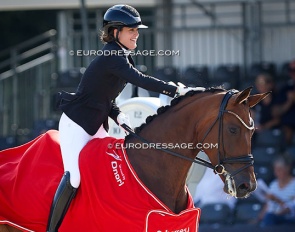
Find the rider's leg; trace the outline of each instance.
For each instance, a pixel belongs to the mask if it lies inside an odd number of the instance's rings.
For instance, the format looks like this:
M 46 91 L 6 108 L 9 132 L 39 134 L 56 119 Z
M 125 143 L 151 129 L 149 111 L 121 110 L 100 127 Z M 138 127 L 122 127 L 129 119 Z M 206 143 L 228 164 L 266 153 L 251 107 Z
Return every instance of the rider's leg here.
M 85 132 L 84 129 L 74 122 L 64 114 L 60 118 L 59 128 L 60 144 L 65 173 L 61 181 L 55 194 L 50 213 L 48 223 L 47 232 L 56 232 L 61 224 L 64 217 L 74 196 L 75 196 L 76 190 L 80 184 L 80 174 L 78 162 L 80 152 L 87 143 L 90 140 L 94 138 L 103 138 L 109 136 L 105 130 L 102 125 L 94 136 L 92 136 Z
M 101 125 L 96 134 L 92 136 L 87 133 L 84 129 L 70 119 L 67 115 L 63 114 L 60 120 L 59 128 L 60 144 L 63 162 L 64 166 L 64 170 L 70 172 L 70 183 L 74 188 L 78 188 L 80 184 L 80 179 L 79 162 L 79 155 L 84 146 L 93 138 L 102 138 L 110 136 L 106 131 L 102 125 Z
M 47 232 L 57 232 L 58 229 L 67 211 L 72 200 L 75 195 L 76 191 L 80 184 L 80 173 L 78 163 L 79 155 L 81 150 L 92 137 L 84 131 L 84 129 L 70 119 L 64 114 L 63 114 L 60 120 L 59 127 L 59 131 L 61 151 L 63 160 L 64 168 L 65 173 L 58 187 L 54 197 L 50 212 L 47 229 Z
M 59 125 L 59 136 L 61 151 L 63 162 L 64 167 L 64 171 L 69 171 L 71 175 L 70 178 L 70 182 L 74 188 L 78 188 L 80 184 L 80 174 L 78 162 L 79 158 L 80 152 L 87 143 L 91 140 L 92 136 L 87 133 L 83 128 L 73 121 L 64 113 L 61 117 Z

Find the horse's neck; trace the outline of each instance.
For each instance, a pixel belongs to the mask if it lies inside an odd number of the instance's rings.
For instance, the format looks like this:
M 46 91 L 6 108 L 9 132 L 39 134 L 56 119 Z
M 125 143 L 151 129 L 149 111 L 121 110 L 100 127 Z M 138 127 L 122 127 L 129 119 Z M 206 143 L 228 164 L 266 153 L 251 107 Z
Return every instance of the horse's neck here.
M 177 213 L 183 210 L 187 207 L 187 194 L 185 186 L 187 176 L 191 163 L 186 160 L 172 156 L 170 154 L 154 149 L 128 149 L 127 152 L 131 163 L 137 174 L 144 184 L 165 204 L 174 212 Z M 169 112 L 163 114 L 154 119 L 140 134 L 140 136 L 153 143 L 160 145 L 171 144 L 176 145 L 189 145 L 192 141 L 196 141 L 195 134 L 194 116 L 189 112 L 185 112 L 187 107 L 183 104 L 179 104 L 170 109 Z M 176 149 L 174 151 L 188 157 L 192 158 L 197 154 L 198 150 L 186 149 Z M 133 138 L 126 143 L 142 143 L 137 139 Z M 191 104 L 186 102 L 186 105 Z
M 166 206 L 170 208 L 173 212 L 178 213 L 186 208 L 187 204 L 187 195 L 185 187 L 185 183 L 186 179 L 191 163 L 185 160 L 170 155 L 164 152 L 154 149 L 127 149 L 127 153 L 132 166 L 141 180 Z M 141 143 L 139 141 L 134 139 L 129 142 Z M 161 142 L 157 143 L 161 145 Z

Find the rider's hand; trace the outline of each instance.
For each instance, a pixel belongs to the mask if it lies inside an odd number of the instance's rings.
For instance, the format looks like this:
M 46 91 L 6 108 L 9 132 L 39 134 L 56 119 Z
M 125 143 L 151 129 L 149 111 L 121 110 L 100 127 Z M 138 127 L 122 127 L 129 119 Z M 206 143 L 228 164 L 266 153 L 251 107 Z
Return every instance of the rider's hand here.
M 129 116 L 121 112 L 117 117 L 117 121 L 119 125 L 120 126 L 124 129 L 125 132 L 127 132 L 122 126 L 124 124 L 128 126 L 130 129 L 131 127 L 131 125 L 129 120 Z
M 186 94 L 187 92 L 192 91 L 199 91 L 205 89 L 201 87 L 188 87 L 183 84 L 179 82 L 176 84 L 178 84 L 176 93 L 176 97 L 178 96 L 182 96 Z

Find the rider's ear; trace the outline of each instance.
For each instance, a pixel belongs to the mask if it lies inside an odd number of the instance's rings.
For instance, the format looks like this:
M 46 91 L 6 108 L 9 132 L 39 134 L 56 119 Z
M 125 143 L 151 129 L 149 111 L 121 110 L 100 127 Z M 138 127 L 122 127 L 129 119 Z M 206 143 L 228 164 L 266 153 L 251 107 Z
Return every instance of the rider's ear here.
M 247 88 L 241 92 L 239 93 L 238 94 L 238 95 L 235 101 L 235 104 L 240 104 L 247 100 L 250 95 L 250 93 L 253 87 L 249 87 Z
M 268 96 L 271 92 L 270 90 L 269 92 L 266 92 L 266 93 L 251 95 L 248 99 L 250 109 L 251 108 L 255 106 L 257 104 L 262 100 Z

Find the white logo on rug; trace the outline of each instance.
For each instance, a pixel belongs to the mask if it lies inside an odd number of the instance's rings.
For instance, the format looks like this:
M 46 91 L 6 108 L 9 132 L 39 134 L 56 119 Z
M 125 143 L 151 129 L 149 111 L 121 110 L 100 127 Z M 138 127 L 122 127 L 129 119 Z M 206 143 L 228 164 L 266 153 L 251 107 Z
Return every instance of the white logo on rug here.
M 105 153 L 110 156 L 119 161 L 122 161 L 119 155 L 114 151 L 113 152 L 115 153 L 111 153 L 107 152 Z
M 111 168 L 112 166 L 114 176 L 118 184 L 118 186 L 120 186 L 124 185 L 124 180 L 123 182 L 124 176 L 122 179 L 121 176 L 119 173 L 118 168 L 122 169 L 121 168 L 120 165 L 118 165 L 116 161 L 112 161 L 111 164 Z
M 114 176 L 118 184 L 118 186 L 120 186 L 124 185 L 125 175 L 123 173 L 121 165 L 121 162 L 119 162 L 119 164 L 116 162 L 119 161 L 123 161 L 122 160 L 121 158 L 113 149 L 113 153 L 107 152 L 105 153 L 108 155 L 112 157 L 117 161 L 112 161 L 111 160 L 111 165 Z

